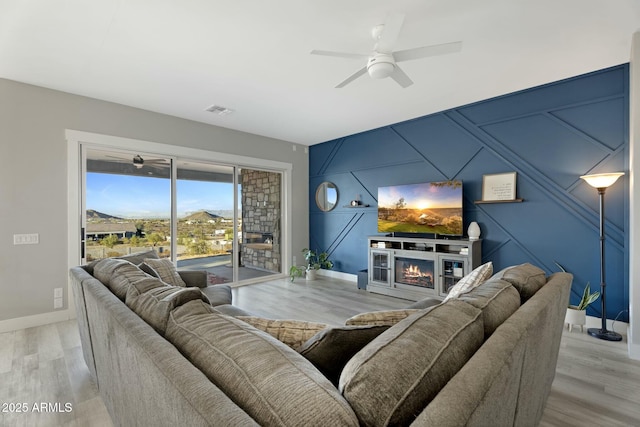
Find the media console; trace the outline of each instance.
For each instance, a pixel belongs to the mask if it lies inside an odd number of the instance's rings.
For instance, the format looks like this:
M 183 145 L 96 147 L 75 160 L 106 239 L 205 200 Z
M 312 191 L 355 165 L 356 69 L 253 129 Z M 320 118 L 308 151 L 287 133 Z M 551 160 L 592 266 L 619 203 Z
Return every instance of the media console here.
M 368 291 L 416 301 L 426 297 L 442 298 L 446 296 L 450 288 L 481 263 L 481 240 L 456 240 L 401 237 L 371 236 L 368 239 L 369 246 Z

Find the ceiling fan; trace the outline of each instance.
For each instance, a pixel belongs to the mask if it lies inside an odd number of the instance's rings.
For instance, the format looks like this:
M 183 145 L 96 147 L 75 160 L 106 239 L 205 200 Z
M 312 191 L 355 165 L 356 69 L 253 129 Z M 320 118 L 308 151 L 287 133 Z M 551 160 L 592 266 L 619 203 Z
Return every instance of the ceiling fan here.
M 462 41 L 426 46 L 393 52 L 393 48 L 402 28 L 405 14 L 397 13 L 390 15 L 384 24 L 380 24 L 373 27 L 371 34 L 375 42 L 373 51 L 370 55 L 365 54 L 336 52 L 332 51 L 312 50 L 311 55 L 318 55 L 344 58 L 367 59 L 366 65 L 358 70 L 336 86 L 336 88 L 342 88 L 367 72 L 373 78 L 383 78 L 390 77 L 404 89 L 414 83 L 397 63 L 406 61 L 458 52 L 462 49 Z
M 130 160 L 126 160 L 119 157 L 108 155 L 106 157 L 117 159 L 118 162 L 125 163 L 130 163 L 138 169 L 140 169 L 144 166 L 157 167 L 169 167 L 168 159 L 148 159 L 146 160 L 137 154 Z

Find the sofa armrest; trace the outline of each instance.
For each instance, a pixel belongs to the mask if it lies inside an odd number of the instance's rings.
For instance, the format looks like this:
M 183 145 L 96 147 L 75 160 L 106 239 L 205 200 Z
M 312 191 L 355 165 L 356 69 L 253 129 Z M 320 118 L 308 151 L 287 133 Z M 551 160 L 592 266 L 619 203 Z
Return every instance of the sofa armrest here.
M 197 271 L 178 271 L 179 274 L 188 287 L 192 287 L 207 288 L 207 272 L 204 270 L 199 270 Z

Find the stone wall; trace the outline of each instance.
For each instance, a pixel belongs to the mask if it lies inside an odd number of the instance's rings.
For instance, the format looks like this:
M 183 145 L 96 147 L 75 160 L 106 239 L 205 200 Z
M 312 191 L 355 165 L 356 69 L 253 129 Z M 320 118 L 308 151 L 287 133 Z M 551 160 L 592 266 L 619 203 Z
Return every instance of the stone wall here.
M 243 240 L 241 259 L 243 266 L 256 268 L 274 272 L 281 272 L 280 228 L 281 208 L 281 174 L 272 172 L 242 169 L 241 176 L 242 228 L 243 233 L 272 233 L 273 237 L 271 243 L 265 242 L 250 244 Z

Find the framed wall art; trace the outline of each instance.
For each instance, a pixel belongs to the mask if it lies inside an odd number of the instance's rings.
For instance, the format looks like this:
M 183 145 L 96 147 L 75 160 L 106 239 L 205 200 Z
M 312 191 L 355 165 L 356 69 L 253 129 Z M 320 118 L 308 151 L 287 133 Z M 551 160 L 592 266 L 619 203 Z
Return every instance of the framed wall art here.
M 517 172 L 508 172 L 510 173 L 489 174 L 483 175 L 482 194 L 482 200 L 479 202 L 511 202 L 522 201 L 522 199 L 516 199 Z

